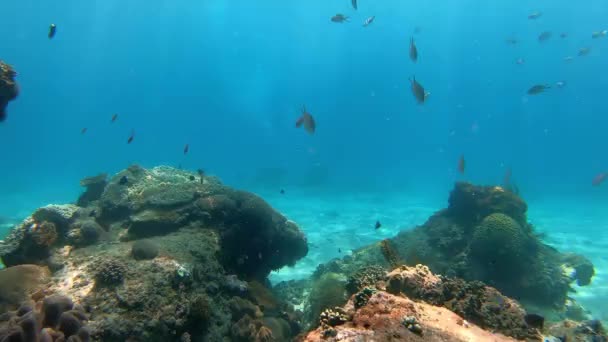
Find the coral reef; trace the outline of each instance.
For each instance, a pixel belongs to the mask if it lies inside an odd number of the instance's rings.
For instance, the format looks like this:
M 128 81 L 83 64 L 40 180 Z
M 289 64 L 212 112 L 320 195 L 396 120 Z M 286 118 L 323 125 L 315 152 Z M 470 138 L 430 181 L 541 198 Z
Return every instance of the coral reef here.
M 5 121 L 7 116 L 6 109 L 8 102 L 12 101 L 17 97 L 19 93 L 19 89 L 17 84 L 15 78 L 17 74 L 11 66 L 0 60 L 0 122 Z
M 386 271 L 383 267 L 379 266 L 369 266 L 363 268 L 359 270 L 355 273 L 348 277 L 347 281 L 346 286 L 347 291 L 351 294 L 355 293 L 369 286 L 374 286 L 378 281 L 383 280 L 386 276 Z
M 311 291 L 310 289 L 309 306 L 310 304 L 309 317 L 314 322 L 325 309 L 343 305 L 346 301 L 345 292 L 345 283 L 339 274 L 331 273 L 326 273 L 321 278 L 314 282 Z
M 81 340 L 108 341 L 288 341 L 302 330 L 301 315 L 274 296 L 267 284 L 267 276 L 270 271 L 293 263 L 307 253 L 306 239 L 295 223 L 291 222 L 254 194 L 238 191 L 225 186 L 216 177 L 165 167 L 148 169 L 132 166 L 109 178 L 103 175 L 82 179 L 81 184 L 86 189 L 75 205 L 52 205 L 38 209 L 12 230 L 9 237 L 0 243 L 0 257 L 10 268 L 0 271 L 0 308 L 14 309 L 34 291 L 38 300 L 51 293 L 60 293 L 68 296 L 86 309 L 86 334 L 80 332 L 85 320 L 80 311 L 71 308 L 51 316 L 58 321 L 47 323 L 56 331 L 72 334 L 71 341 L 82 335 Z M 53 273 L 51 278 L 47 268 L 34 265 L 48 265 Z

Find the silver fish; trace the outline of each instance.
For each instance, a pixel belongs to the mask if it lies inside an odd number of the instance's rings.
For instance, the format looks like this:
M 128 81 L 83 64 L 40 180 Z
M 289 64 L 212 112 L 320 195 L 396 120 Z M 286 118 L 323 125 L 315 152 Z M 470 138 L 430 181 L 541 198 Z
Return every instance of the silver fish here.
M 375 18 L 375 16 L 370 16 L 372 17 L 368 17 L 365 21 L 363 25 L 363 27 L 367 27 L 368 26 L 372 23 L 373 23 L 373 22 Z

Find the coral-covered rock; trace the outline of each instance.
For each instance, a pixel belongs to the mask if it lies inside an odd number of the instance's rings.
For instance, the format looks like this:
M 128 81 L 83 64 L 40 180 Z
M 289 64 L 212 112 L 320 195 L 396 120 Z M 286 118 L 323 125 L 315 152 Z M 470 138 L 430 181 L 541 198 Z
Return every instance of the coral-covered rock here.
M 568 253 L 563 256 L 563 265 L 567 268 L 571 268 L 574 272 L 571 274 L 574 279 L 576 279 L 578 286 L 584 286 L 590 284 L 592 278 L 595 274 L 595 270 L 593 265 L 590 260 L 583 256 L 576 254 L 572 253 Z
M 100 286 L 112 286 L 117 285 L 123 282 L 126 272 L 126 267 L 124 263 L 116 259 L 110 258 L 102 261 L 100 263 L 93 266 L 95 276 L 96 284 Z
M 96 243 L 99 239 L 103 232 L 103 228 L 95 221 L 90 219 L 87 219 L 82 221 L 78 221 L 72 224 L 72 228 L 67 234 L 67 242 L 72 244 L 76 246 L 85 246 L 90 245 Z
M 131 251 L 131 255 L 137 260 L 145 260 L 154 259 L 159 253 L 159 249 L 158 245 L 148 240 L 140 240 L 135 242 L 132 246 Z
M 7 115 L 6 108 L 9 102 L 13 100 L 18 96 L 19 92 L 19 88 L 15 80 L 17 74 L 13 68 L 9 65 L 2 61 L 0 61 L 0 122 L 6 120 Z
M 50 279 L 50 271 L 46 268 L 33 265 L 19 265 L 0 270 L 0 313 L 10 309 L 16 309 L 24 301 L 28 298 L 30 294 L 46 286 L 46 284 Z
M 103 173 L 96 176 L 88 177 L 81 180 L 80 183 L 81 186 L 86 188 L 85 192 L 80 195 L 77 202 L 77 206 L 85 207 L 91 203 L 100 199 L 107 184 L 107 174 Z
M 60 232 L 65 232 L 68 228 L 75 218 L 79 210 L 79 207 L 72 205 L 48 205 L 37 210 L 31 215 L 35 222 L 41 223 L 47 221 L 52 223 L 56 225 L 57 230 Z

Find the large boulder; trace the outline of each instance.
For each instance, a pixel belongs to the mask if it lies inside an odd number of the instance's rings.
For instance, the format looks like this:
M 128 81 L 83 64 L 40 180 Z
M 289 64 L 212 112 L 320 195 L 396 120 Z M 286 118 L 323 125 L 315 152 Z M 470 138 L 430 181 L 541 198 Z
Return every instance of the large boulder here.
M 9 310 L 14 310 L 23 302 L 29 299 L 30 295 L 37 290 L 45 288 L 50 278 L 50 273 L 47 268 L 34 265 L 19 265 L 0 270 L 0 313 Z
M 0 60 L 0 122 L 6 120 L 7 113 L 6 112 L 6 108 L 9 102 L 13 100 L 18 96 L 19 92 L 19 88 L 15 80 L 17 74 L 11 66 L 7 64 Z

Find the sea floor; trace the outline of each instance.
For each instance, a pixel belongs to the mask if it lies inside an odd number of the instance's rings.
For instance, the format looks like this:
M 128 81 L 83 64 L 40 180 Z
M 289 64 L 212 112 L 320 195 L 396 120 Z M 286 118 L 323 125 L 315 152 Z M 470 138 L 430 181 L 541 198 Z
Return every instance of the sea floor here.
M 275 283 L 286 280 L 304 278 L 310 275 L 319 264 L 350 253 L 354 249 L 396 235 L 401 229 L 410 229 L 425 222 L 431 214 L 447 205 L 445 199 L 433 199 L 408 195 L 362 194 L 343 194 L 316 196 L 297 194 L 275 195 L 270 194 L 264 196 L 271 204 L 290 219 L 298 223 L 306 234 L 310 245 L 310 250 L 307 256 L 294 267 L 286 267 L 271 274 L 271 281 Z M 596 274 L 591 285 L 580 287 L 576 286 L 576 292 L 571 295 L 576 300 L 595 317 L 608 323 L 608 213 L 601 203 L 583 201 L 571 198 L 529 201 L 529 220 L 538 231 L 546 234 L 545 242 L 564 252 L 576 252 L 589 258 L 595 264 Z M 373 228 L 377 219 L 383 224 L 377 231 Z

